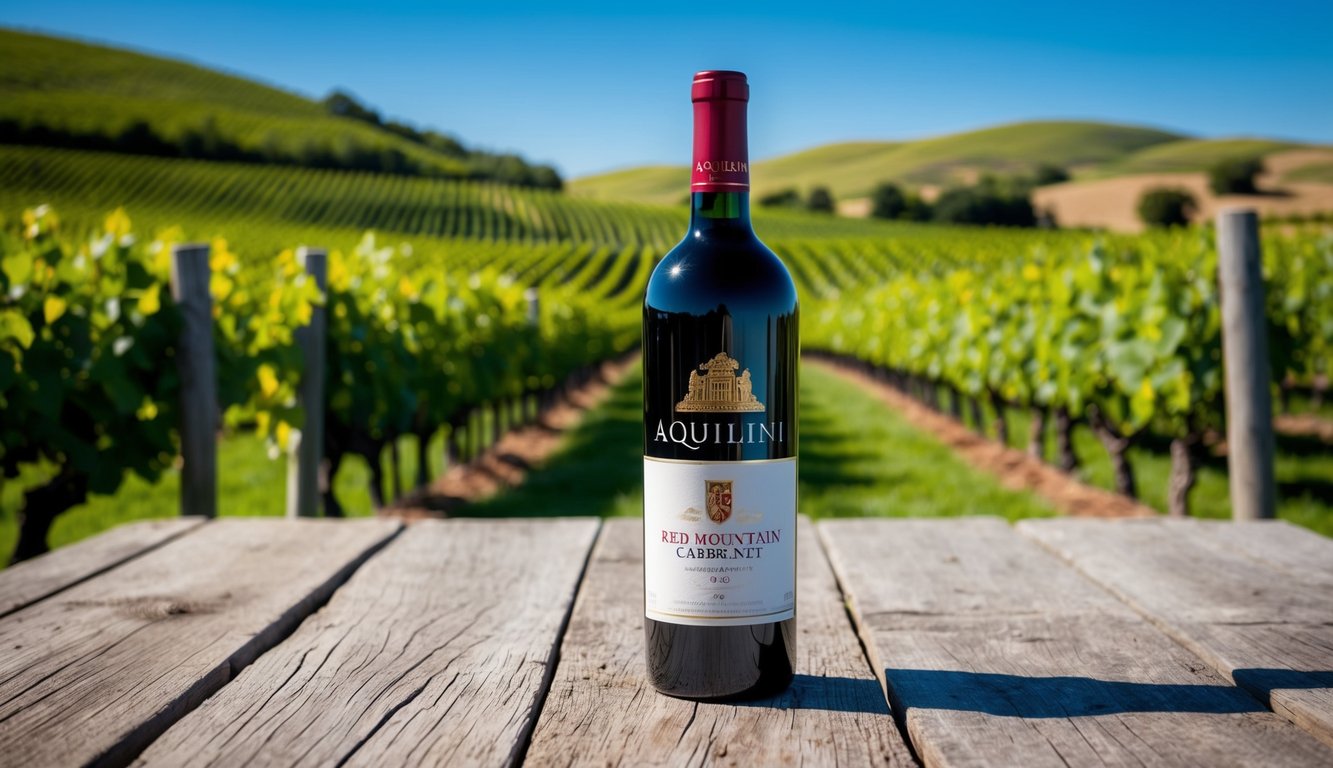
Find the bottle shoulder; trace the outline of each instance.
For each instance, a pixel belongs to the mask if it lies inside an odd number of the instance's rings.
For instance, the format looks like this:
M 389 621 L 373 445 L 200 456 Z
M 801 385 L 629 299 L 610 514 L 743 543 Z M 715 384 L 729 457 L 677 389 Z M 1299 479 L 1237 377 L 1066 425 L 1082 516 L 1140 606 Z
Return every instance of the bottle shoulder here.
M 751 233 L 746 236 L 701 236 L 691 233 L 663 257 L 652 273 L 645 296 L 645 309 L 702 314 L 724 304 L 729 312 L 761 312 L 767 314 L 785 314 L 797 311 L 798 297 L 792 276 L 780 258 Z

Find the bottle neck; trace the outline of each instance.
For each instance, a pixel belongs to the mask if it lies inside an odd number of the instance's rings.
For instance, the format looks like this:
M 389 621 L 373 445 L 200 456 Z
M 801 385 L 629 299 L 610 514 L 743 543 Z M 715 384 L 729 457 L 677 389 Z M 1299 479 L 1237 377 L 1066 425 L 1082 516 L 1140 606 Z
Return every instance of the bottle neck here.
M 748 87 L 739 73 L 714 73 L 697 74 L 692 93 L 694 120 L 693 151 L 691 169 L 691 233 L 696 236 L 711 234 L 750 233 L 748 148 L 746 115 Z
M 691 206 L 690 233 L 695 236 L 729 235 L 733 234 L 748 235 L 752 233 L 748 192 L 694 192 L 691 196 Z

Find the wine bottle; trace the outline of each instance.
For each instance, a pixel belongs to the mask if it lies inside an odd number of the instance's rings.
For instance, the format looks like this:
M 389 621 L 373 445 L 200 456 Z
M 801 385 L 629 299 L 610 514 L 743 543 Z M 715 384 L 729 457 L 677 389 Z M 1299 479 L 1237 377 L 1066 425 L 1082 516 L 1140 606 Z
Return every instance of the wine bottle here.
M 746 112 L 750 89 L 744 73 L 729 71 L 697 72 L 692 85 L 694 124 L 690 226 L 685 238 L 656 265 L 645 294 L 643 339 L 645 444 L 644 459 L 645 634 L 648 678 L 661 693 L 693 699 L 751 698 L 782 691 L 791 681 L 795 653 L 798 343 L 798 304 L 794 283 L 780 259 L 757 239 L 750 222 Z

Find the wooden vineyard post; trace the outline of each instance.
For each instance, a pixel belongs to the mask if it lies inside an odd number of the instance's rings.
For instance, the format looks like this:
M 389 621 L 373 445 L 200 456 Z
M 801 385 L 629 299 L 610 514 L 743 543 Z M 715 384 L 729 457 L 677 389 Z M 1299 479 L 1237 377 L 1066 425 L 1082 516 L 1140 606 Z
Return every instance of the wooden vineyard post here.
M 1237 520 L 1271 518 L 1275 516 L 1274 441 L 1263 280 L 1257 216 L 1252 209 L 1227 209 L 1218 213 L 1217 228 L 1227 426 L 1228 466 L 1233 518 Z
M 521 409 L 520 422 L 524 424 L 529 424 L 540 416 L 543 409 L 542 395 L 540 389 L 520 396 Z M 526 322 L 535 329 L 539 329 L 541 313 L 540 292 L 535 286 L 526 289 L 524 295 L 526 303 Z M 529 403 L 530 398 L 533 402 Z
M 202 244 L 173 245 L 171 255 L 171 291 L 182 320 L 176 359 L 181 384 L 180 401 L 180 433 L 182 464 L 180 506 L 182 514 L 216 517 L 217 511 L 217 440 L 218 404 L 210 280 L 209 246 Z
M 327 321 L 324 306 L 314 306 L 312 310 L 310 324 L 294 331 L 294 339 L 304 362 L 303 374 L 298 389 L 298 401 L 304 413 L 304 424 L 295 439 L 295 445 L 289 447 L 286 513 L 288 517 L 315 517 L 319 513 L 321 464 L 323 459 L 325 382 Z M 327 290 L 327 255 L 324 249 L 302 247 L 298 252 L 298 258 L 322 292 Z

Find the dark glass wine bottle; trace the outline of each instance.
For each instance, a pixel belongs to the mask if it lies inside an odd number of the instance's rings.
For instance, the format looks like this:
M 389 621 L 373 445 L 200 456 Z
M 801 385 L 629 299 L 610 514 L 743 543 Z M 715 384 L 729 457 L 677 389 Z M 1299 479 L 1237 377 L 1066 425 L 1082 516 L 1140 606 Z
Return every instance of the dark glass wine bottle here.
M 692 90 L 695 123 L 690 226 L 686 237 L 655 267 L 645 298 L 643 340 L 645 444 L 645 627 L 648 675 L 655 688 L 668 695 L 702 699 L 750 698 L 782 691 L 792 679 L 795 649 L 798 342 L 798 305 L 794 283 L 780 259 L 757 239 L 750 224 L 746 111 L 749 89 L 744 73 L 708 70 L 695 75 Z

